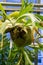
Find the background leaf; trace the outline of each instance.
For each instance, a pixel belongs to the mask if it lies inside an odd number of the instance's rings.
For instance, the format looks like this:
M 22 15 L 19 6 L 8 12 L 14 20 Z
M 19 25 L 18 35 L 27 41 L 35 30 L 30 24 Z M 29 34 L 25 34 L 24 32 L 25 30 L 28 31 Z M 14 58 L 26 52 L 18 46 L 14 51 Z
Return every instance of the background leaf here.
M 43 21 L 43 16 L 39 14 L 35 14 L 35 16 L 39 18 Z
M 25 7 L 20 11 L 20 15 L 30 12 L 33 10 L 33 6 L 35 6 L 31 3 L 26 6 L 26 7 L 23 5 L 21 5 Z
M 6 14 L 4 9 L 0 3 L 0 9 L 2 12 L 4 16 L 6 16 L 6 17 L 9 21 L 10 19 L 10 17 L 8 17 L 7 14 Z

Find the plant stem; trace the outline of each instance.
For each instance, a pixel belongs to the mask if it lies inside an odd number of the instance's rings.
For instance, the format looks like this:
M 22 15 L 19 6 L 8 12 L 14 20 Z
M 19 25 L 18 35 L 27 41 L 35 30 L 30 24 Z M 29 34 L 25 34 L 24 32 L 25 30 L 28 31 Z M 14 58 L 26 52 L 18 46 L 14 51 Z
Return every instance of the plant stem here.
M 35 50 L 35 61 L 34 65 L 38 65 L 38 50 Z

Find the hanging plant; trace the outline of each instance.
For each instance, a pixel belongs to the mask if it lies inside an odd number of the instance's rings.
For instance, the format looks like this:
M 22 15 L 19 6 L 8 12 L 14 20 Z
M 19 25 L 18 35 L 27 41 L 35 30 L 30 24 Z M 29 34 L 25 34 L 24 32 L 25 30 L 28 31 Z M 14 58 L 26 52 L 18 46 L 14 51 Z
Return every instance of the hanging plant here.
M 36 15 L 32 13 L 34 5 L 35 4 L 29 3 L 28 5 L 27 1 L 23 0 L 22 1 L 22 6 L 20 11 L 16 11 L 14 12 L 9 15 L 6 14 L 4 10 L 4 9 L 0 3 L 0 9 L 2 12 L 3 14 L 0 14 L 3 16 L 4 13 L 4 15 L 6 18 L 5 20 L 3 19 L 5 21 L 0 24 L 0 54 L 2 55 L 1 60 L 1 64 L 4 65 L 2 64 L 7 65 L 33 65 L 33 63 L 35 59 L 35 52 L 38 52 L 36 51 L 40 49 L 43 50 L 43 44 L 40 44 L 39 40 L 37 39 L 42 38 L 43 38 L 43 37 L 38 30 L 38 28 L 39 28 L 43 29 L 43 23 L 41 18 L 40 17 L 42 16 L 38 17 L 37 13 Z M 8 39 L 6 35 L 9 31 L 10 35 L 10 39 Z M 37 34 L 35 38 L 34 35 L 36 34 Z M 34 43 L 35 41 L 36 45 Z M 33 50 L 30 50 L 31 49 Z

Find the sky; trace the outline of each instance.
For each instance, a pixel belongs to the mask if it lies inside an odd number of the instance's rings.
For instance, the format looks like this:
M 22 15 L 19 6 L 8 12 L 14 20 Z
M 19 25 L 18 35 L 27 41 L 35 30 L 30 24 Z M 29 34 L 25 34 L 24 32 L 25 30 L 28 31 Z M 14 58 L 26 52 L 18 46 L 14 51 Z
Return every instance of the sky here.
M 20 2 L 20 0 L 5 0 L 8 2 Z M 29 0 L 27 1 L 36 2 L 36 0 L 35 0 Z M 43 0 L 41 0 L 41 3 L 43 3 Z M 3 0 L 0 0 L 1 3 Z
M 6 2 L 20 2 L 20 0 L 6 0 Z M 0 0 L 1 3 L 3 0 Z
M 5 0 L 8 2 L 20 2 L 20 0 Z M 29 1 L 33 2 L 31 1 L 36 2 L 36 0 L 35 0 L 27 0 Z M 41 2 L 39 3 L 43 3 L 43 0 L 41 0 Z M 0 0 L 1 3 L 3 0 Z
M 20 0 L 5 0 L 8 2 L 20 2 Z
M 41 0 L 42 5 L 43 4 L 43 0 Z

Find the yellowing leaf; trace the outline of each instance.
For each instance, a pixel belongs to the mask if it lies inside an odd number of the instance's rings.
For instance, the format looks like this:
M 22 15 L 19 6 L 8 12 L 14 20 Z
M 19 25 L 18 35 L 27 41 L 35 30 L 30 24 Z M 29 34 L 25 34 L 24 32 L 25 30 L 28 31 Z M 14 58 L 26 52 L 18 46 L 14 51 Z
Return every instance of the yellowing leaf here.
M 19 15 L 19 11 L 14 11 L 16 12 L 13 12 L 8 16 L 11 17 L 17 18 Z

